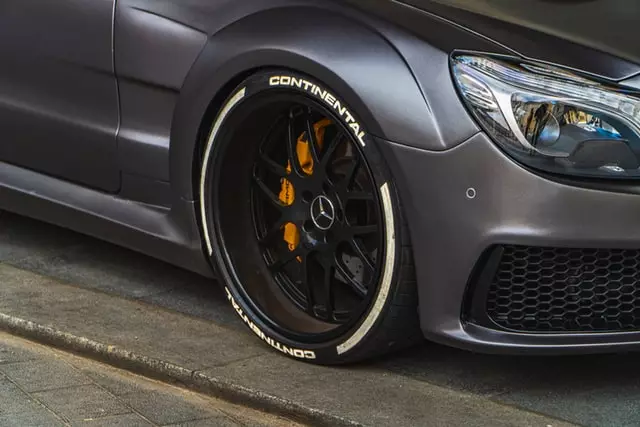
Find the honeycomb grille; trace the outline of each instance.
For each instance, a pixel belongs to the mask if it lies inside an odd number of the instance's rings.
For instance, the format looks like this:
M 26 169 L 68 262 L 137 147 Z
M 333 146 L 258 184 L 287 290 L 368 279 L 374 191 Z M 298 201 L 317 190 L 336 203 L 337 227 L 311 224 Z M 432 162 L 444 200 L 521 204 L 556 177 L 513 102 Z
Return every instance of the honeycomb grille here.
M 627 331 L 640 329 L 640 250 L 547 248 L 514 246 L 504 246 L 501 260 L 488 290 L 486 308 L 488 317 L 503 328 L 527 332 L 580 332 L 603 331 Z

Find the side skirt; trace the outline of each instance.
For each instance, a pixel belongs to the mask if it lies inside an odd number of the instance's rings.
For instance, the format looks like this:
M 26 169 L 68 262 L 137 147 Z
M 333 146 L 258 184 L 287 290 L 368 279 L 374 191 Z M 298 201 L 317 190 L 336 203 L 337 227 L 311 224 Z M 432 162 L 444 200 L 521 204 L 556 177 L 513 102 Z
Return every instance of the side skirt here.
M 0 162 L 0 208 L 77 231 L 157 258 L 208 277 L 214 276 L 204 255 L 195 212 L 195 202 L 176 198 L 169 209 L 132 201 L 84 187 L 12 165 Z

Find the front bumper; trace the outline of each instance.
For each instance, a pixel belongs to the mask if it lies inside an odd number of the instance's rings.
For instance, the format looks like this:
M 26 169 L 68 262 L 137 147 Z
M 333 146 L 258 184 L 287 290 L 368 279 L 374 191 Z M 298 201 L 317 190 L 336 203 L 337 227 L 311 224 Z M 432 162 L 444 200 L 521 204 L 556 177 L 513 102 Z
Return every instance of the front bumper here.
M 397 182 L 411 231 L 419 290 L 421 326 L 426 337 L 434 341 L 478 351 L 519 353 L 592 352 L 620 351 L 640 347 L 640 332 L 606 332 L 537 334 L 512 332 L 484 327 L 463 321 L 462 316 L 467 287 L 474 268 L 483 253 L 492 246 L 504 244 L 540 246 L 595 248 L 640 248 L 640 196 L 620 187 L 610 186 L 607 190 L 570 185 L 552 180 L 534 173 L 517 164 L 500 151 L 485 134 L 479 133 L 457 147 L 443 152 L 430 152 L 379 140 Z

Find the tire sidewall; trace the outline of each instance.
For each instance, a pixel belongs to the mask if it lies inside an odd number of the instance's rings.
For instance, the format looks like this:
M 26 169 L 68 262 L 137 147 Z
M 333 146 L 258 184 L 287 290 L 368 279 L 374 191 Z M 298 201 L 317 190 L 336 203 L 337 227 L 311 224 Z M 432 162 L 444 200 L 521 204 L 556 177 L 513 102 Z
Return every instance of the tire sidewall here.
M 214 122 L 206 142 L 200 174 L 199 187 L 201 225 L 205 243 L 205 252 L 222 280 L 225 296 L 241 319 L 255 335 L 277 351 L 297 359 L 324 364 L 341 363 L 347 361 L 362 348 L 386 314 L 395 286 L 401 246 L 397 207 L 398 201 L 388 168 L 367 129 L 358 116 L 340 96 L 317 80 L 305 75 L 285 70 L 262 71 L 250 77 L 237 87 L 223 105 Z M 376 293 L 365 313 L 356 325 L 342 336 L 327 342 L 316 344 L 296 342 L 272 329 L 258 314 L 241 289 L 224 245 L 215 215 L 214 202 L 215 169 L 223 154 L 231 134 L 228 128 L 233 126 L 234 112 L 245 103 L 251 102 L 252 98 L 267 91 L 276 92 L 289 91 L 296 92 L 321 104 L 332 112 L 332 119 L 342 123 L 360 145 L 378 191 L 385 225 L 385 244 L 383 269 Z

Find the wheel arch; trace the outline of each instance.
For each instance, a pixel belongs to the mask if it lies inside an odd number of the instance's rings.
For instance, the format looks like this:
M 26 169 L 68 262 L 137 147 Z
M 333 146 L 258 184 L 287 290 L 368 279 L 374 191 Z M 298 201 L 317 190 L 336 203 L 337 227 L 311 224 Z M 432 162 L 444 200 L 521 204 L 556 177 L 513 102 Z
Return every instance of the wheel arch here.
M 385 38 L 371 28 L 352 17 L 347 17 L 335 11 L 305 6 L 281 8 L 260 12 L 238 21 L 212 36 L 188 75 L 175 110 L 172 127 L 170 168 L 172 184 L 183 199 L 197 200 L 197 187 L 193 178 L 199 168 L 203 141 L 219 109 L 225 100 L 243 79 L 256 71 L 270 68 L 287 69 L 309 75 L 340 95 L 357 113 L 371 134 L 390 140 L 413 145 L 437 136 L 437 125 L 430 126 L 428 121 L 434 119 L 417 82 L 403 58 Z

